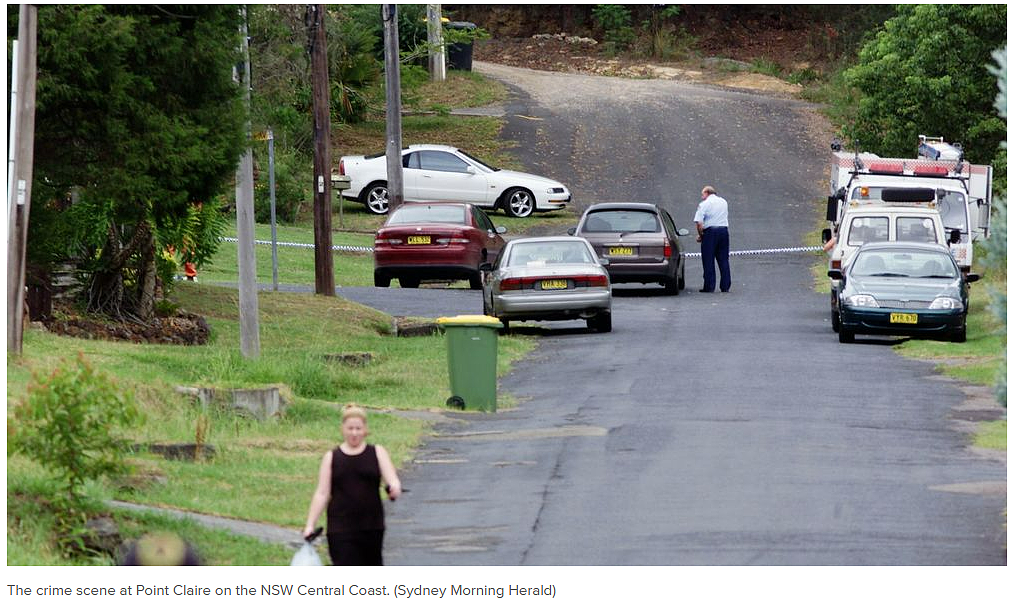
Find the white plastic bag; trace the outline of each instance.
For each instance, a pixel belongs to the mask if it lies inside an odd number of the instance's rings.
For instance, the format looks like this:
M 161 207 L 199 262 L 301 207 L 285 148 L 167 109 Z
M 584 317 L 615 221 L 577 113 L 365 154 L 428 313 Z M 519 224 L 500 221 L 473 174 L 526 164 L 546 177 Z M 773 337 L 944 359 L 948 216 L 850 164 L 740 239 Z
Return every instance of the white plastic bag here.
M 290 566 L 323 566 L 317 550 L 308 542 L 304 542 L 292 558 Z

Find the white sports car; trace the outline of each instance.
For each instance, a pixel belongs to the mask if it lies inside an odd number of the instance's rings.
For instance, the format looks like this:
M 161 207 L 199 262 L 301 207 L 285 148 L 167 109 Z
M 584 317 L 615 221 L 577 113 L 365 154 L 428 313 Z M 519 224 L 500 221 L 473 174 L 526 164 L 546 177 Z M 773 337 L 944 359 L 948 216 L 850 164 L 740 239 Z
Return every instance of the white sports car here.
M 563 209 L 571 199 L 571 192 L 561 183 L 541 176 L 495 168 L 457 148 L 441 145 L 412 145 L 402 151 L 404 202 L 427 202 L 440 201 L 469 203 L 494 210 L 501 209 L 512 217 L 526 217 L 535 212 Z M 346 199 L 362 203 L 374 214 L 385 214 L 388 210 L 388 192 L 385 154 L 345 156 L 340 159 L 339 174 L 351 177 L 351 187 L 341 192 Z

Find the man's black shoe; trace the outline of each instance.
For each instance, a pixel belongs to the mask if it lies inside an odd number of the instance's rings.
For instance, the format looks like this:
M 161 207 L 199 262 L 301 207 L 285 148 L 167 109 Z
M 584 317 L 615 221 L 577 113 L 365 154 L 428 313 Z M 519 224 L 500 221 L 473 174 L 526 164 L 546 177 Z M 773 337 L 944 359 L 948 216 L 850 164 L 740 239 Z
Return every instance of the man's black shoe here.
M 713 293 L 714 291 L 715 290 L 700 289 L 699 292 L 702 293 Z

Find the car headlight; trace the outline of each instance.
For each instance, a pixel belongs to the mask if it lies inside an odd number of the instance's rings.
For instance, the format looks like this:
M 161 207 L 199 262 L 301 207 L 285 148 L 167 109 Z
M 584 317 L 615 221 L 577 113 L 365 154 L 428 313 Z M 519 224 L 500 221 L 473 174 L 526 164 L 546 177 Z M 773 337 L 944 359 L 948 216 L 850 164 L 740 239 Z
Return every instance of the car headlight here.
M 877 308 L 879 306 L 876 300 L 873 296 L 864 294 L 855 294 L 857 295 L 846 296 L 841 299 L 843 303 L 848 306 L 857 307 Z
M 951 297 L 942 296 L 934 299 L 928 309 L 946 309 L 944 310 L 963 309 L 963 304 L 959 299 Z

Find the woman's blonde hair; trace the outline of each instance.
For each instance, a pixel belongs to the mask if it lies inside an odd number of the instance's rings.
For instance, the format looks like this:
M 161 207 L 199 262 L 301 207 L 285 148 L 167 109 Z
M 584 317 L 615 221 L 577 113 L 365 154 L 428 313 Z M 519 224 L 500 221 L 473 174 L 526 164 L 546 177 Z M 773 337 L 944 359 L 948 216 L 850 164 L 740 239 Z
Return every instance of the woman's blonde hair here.
M 355 404 L 348 404 L 343 409 L 341 422 L 344 423 L 347 419 L 355 417 L 360 418 L 365 424 L 367 421 L 366 411 L 361 407 Z

